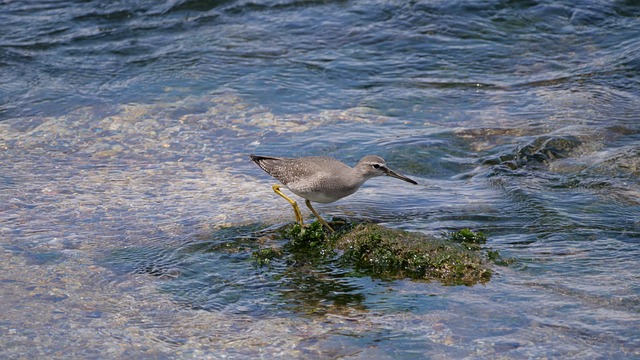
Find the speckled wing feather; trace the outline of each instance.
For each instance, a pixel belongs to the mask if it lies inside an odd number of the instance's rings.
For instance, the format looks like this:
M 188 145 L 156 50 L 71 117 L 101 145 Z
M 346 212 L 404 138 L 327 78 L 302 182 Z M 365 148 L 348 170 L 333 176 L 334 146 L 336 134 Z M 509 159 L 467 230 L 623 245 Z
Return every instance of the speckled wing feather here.
M 329 157 L 314 157 L 314 161 L 308 161 L 308 158 L 279 158 L 275 157 L 250 155 L 251 160 L 257 164 L 261 168 L 270 175 L 277 179 L 285 185 L 296 181 L 302 178 L 313 178 L 326 173 L 326 170 L 330 163 L 338 161 Z M 340 163 L 341 166 L 347 166 L 341 163 Z

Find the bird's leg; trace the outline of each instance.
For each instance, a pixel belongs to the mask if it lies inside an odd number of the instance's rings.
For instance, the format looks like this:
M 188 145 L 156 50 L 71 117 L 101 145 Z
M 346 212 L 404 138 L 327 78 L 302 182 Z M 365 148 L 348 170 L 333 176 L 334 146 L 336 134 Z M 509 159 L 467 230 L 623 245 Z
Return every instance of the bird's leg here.
M 294 200 L 290 198 L 280 191 L 280 185 L 278 184 L 271 186 L 275 193 L 282 197 L 289 202 L 292 206 L 296 217 L 296 221 L 302 226 L 304 225 L 304 220 L 297 204 Z
M 320 216 L 312 206 L 310 201 L 307 198 L 305 202 L 305 203 L 310 210 L 311 210 L 314 215 L 318 220 L 321 224 L 328 228 L 331 232 L 334 232 L 335 230 Z

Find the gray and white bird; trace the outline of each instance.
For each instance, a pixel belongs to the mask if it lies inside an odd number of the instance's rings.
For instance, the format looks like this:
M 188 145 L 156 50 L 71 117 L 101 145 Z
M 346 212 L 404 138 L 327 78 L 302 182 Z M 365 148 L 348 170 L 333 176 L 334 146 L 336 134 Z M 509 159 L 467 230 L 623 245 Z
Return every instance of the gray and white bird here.
M 323 225 L 333 232 L 331 226 L 323 220 L 312 206 L 310 202 L 330 203 L 355 193 L 367 180 L 379 176 L 390 176 L 416 185 L 417 182 L 405 176 L 398 174 L 387 167 L 384 159 L 375 155 L 368 155 L 362 158 L 354 168 L 352 168 L 336 159 L 324 156 L 316 156 L 296 158 L 283 158 L 266 156 L 250 155 L 251 160 L 276 179 L 293 193 L 305 199 L 306 205 Z M 296 202 L 280 191 L 280 183 L 272 186 L 273 191 L 288 201 L 292 206 L 298 223 L 303 226 L 303 218 Z

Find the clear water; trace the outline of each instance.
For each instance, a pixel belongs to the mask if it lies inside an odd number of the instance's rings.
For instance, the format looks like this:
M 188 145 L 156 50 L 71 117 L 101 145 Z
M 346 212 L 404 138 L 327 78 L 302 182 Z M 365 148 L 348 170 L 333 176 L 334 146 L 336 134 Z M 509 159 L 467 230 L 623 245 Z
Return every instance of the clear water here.
M 640 358 L 640 122 L 637 114 L 640 101 L 640 5 L 633 1 L 427 1 L 395 2 L 373 1 L 139 1 L 133 2 L 13 1 L 0 4 L 0 242 L 2 253 L 0 343 L 8 359 L 20 356 L 134 358 L 435 358 Z M 472 287 L 445 287 L 438 284 L 407 281 L 386 282 L 354 276 L 329 264 L 290 270 L 280 277 L 279 267 L 259 268 L 250 261 L 250 251 L 270 241 L 264 230 L 293 220 L 290 207 L 270 191 L 271 179 L 247 160 L 246 153 L 289 156 L 330 155 L 352 164 L 367 153 L 382 155 L 392 168 L 421 182 L 416 187 L 391 179 L 372 179 L 358 193 L 337 203 L 317 206 L 323 214 L 372 219 L 391 227 L 436 234 L 465 226 L 487 233 L 490 247 L 516 262 L 508 267 L 497 267 L 490 283 Z

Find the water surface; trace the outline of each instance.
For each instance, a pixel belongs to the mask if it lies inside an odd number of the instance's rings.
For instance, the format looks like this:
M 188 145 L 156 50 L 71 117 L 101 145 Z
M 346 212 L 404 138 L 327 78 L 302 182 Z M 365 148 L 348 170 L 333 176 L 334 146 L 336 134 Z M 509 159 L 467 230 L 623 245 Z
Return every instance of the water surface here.
M 203 358 L 497 358 L 619 358 L 640 357 L 640 214 L 640 128 L 636 111 L 640 102 L 640 7 L 634 1 L 433 1 L 391 2 L 373 1 L 143 1 L 131 2 L 19 1 L 0 4 L 0 243 L 3 251 L 1 344 L 6 357 Z M 328 266 L 292 271 L 282 278 L 275 268 L 258 268 L 250 259 L 251 250 L 269 242 L 268 230 L 294 220 L 289 206 L 269 190 L 273 181 L 246 158 L 249 153 L 289 156 L 329 155 L 353 165 L 365 154 L 378 153 L 396 170 L 420 181 L 415 187 L 393 179 L 374 179 L 352 197 L 316 208 L 325 215 L 374 220 L 390 227 L 435 234 L 467 227 L 487 233 L 490 247 L 516 262 L 496 268 L 490 283 L 469 288 L 411 281 L 383 282 Z

